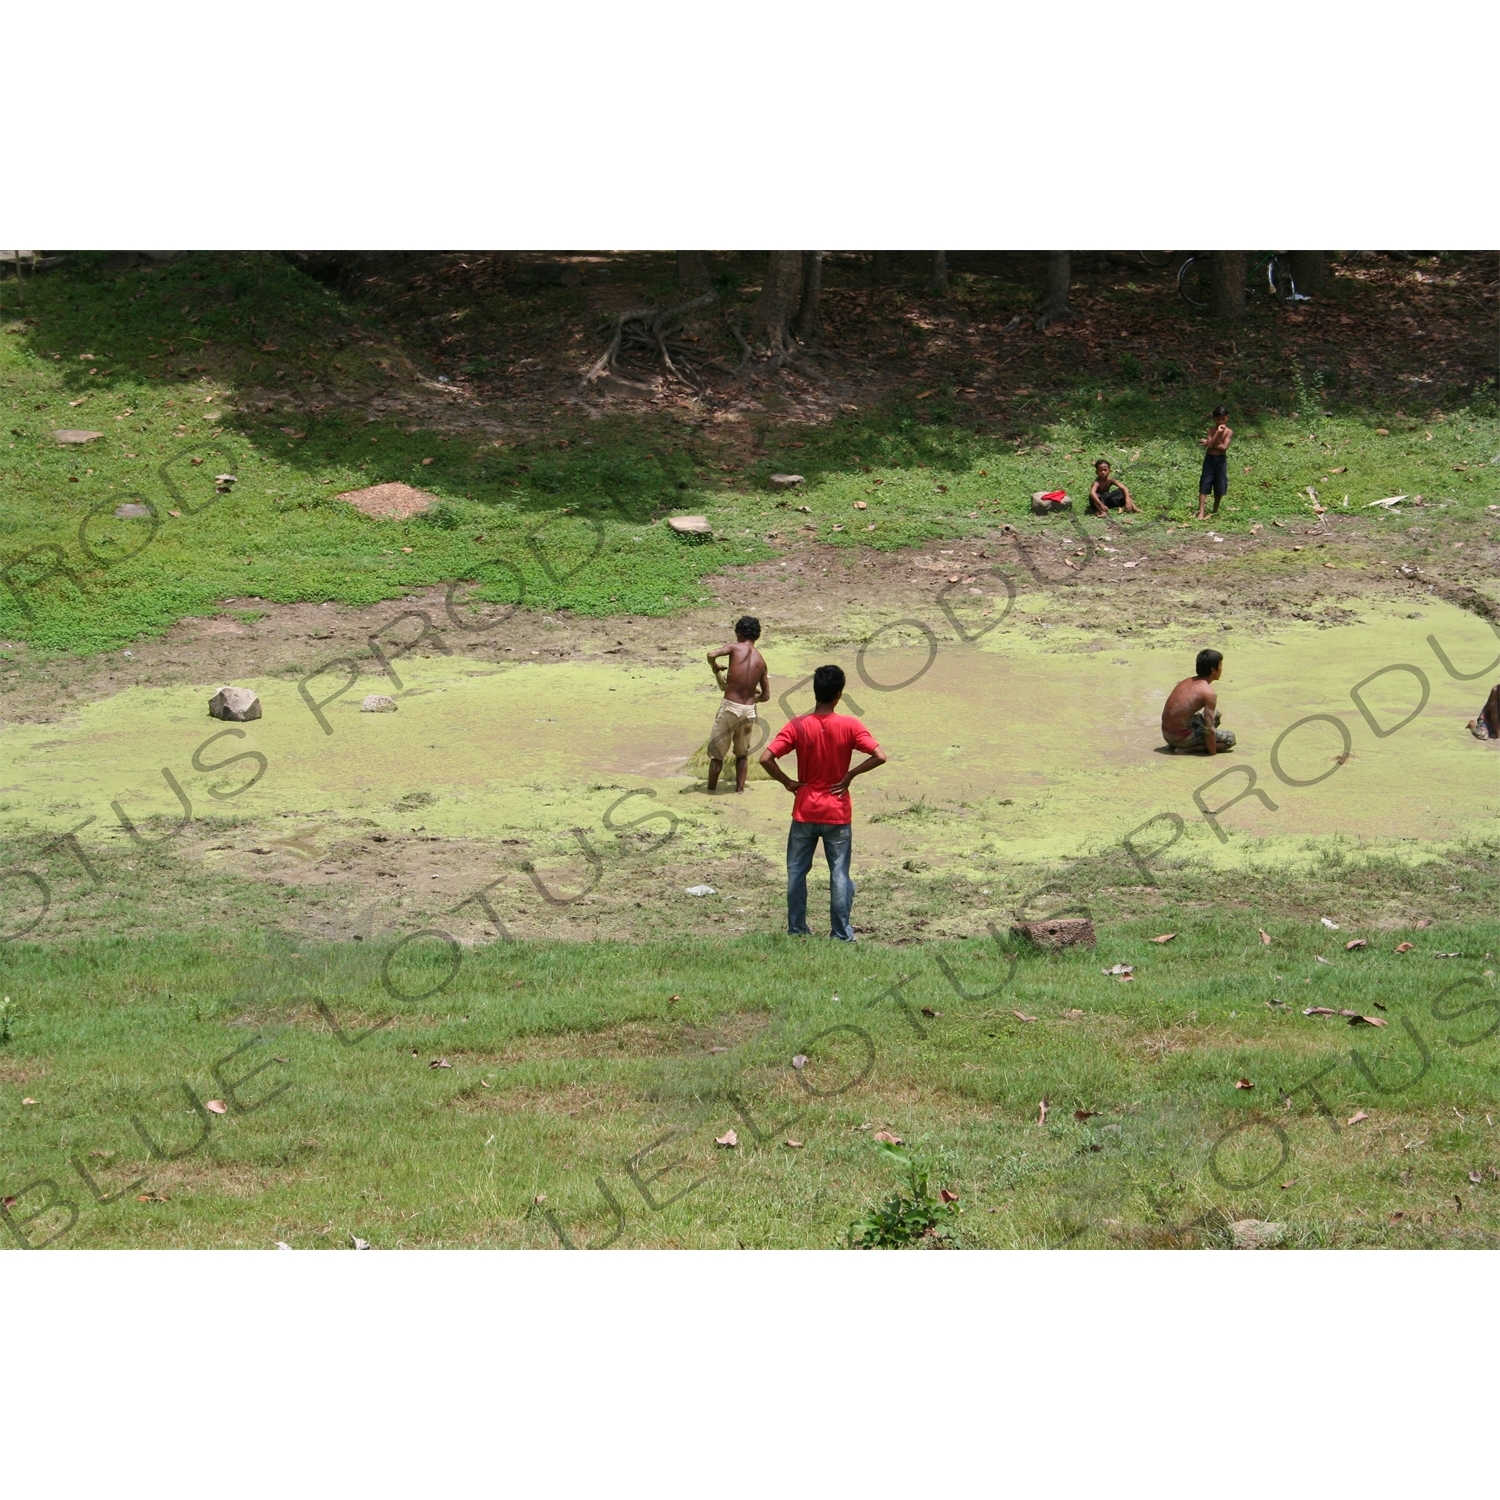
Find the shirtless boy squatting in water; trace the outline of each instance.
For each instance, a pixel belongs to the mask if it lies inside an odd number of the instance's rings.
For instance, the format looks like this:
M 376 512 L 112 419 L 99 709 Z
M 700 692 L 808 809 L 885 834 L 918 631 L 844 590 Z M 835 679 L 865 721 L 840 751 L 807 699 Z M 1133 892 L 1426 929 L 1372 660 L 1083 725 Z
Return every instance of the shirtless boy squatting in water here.
M 747 615 L 735 622 L 735 643 L 707 653 L 707 660 L 724 695 L 713 725 L 708 745 L 709 765 L 707 789 L 715 792 L 726 754 L 732 750 L 736 760 L 736 793 L 745 791 L 751 734 L 757 718 L 755 704 L 769 701 L 770 695 L 766 663 L 754 644 L 761 632 L 760 621 Z M 728 657 L 727 675 L 717 662 L 720 657 Z
M 1209 493 L 1214 495 L 1213 514 L 1217 515 L 1221 501 L 1227 492 L 1228 478 L 1227 453 L 1233 434 L 1226 421 L 1228 413 L 1226 406 L 1220 405 L 1213 410 L 1214 425 L 1206 437 L 1199 440 L 1206 449 L 1199 486 L 1197 520 L 1207 519 L 1205 508 Z
M 1223 655 L 1215 649 L 1205 649 L 1197 653 L 1195 675 L 1178 683 L 1169 696 L 1162 712 L 1161 729 L 1166 743 L 1175 750 L 1206 753 L 1211 756 L 1222 750 L 1232 749 L 1237 741 L 1234 732 L 1217 729 L 1220 719 L 1214 685 L 1222 674 Z M 1210 715 L 1214 726 L 1211 734 L 1207 728 Z

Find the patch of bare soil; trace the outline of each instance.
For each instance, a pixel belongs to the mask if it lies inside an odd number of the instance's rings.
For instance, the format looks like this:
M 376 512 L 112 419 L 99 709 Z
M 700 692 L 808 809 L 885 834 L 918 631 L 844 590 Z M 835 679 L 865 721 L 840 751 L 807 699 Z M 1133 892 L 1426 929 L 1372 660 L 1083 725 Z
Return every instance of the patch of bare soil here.
M 438 501 L 436 496 L 400 482 L 389 482 L 339 494 L 335 498 L 350 504 L 367 516 L 382 520 L 405 519 L 425 511 Z

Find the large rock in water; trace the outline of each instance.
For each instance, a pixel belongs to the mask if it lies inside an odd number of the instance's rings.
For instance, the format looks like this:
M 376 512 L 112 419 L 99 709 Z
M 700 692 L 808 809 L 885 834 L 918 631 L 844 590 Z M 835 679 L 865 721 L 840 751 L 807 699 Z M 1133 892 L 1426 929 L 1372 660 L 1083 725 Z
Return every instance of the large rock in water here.
M 262 718 L 262 707 L 256 693 L 247 688 L 227 686 L 220 689 L 209 701 L 209 714 L 218 719 L 234 722 L 256 720 Z
M 1011 927 L 1012 933 L 1042 947 L 1061 947 L 1081 944 L 1090 947 L 1096 946 L 1096 935 L 1091 918 L 1058 918 L 1044 921 L 1019 922 Z

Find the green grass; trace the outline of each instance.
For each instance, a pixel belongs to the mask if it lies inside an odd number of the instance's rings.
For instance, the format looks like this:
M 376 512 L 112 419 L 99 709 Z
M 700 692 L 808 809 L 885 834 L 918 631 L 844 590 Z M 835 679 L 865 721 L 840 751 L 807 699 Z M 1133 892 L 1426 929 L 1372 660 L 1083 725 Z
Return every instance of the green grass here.
M 665 614 L 703 602 L 705 573 L 767 557 L 791 535 L 889 550 L 986 530 L 1002 519 L 1025 526 L 1029 493 L 1062 484 L 1082 499 L 1097 455 L 1111 458 L 1153 522 L 1182 518 L 1195 494 L 1204 415 L 1220 393 L 1168 380 L 1093 379 L 1023 397 L 1008 422 L 976 422 L 953 382 L 806 429 L 757 413 L 755 457 L 718 443 L 711 426 L 672 416 L 588 420 L 560 410 L 534 438 L 501 447 L 480 432 L 447 436 L 422 423 L 365 420 L 365 398 L 399 380 L 409 388 L 421 372 L 374 318 L 274 256 L 205 254 L 146 271 L 112 272 L 92 256 L 30 284 L 26 314 L 0 332 L 0 400 L 7 418 L 0 473 L 7 504 L 0 518 L 0 631 L 37 649 L 89 653 L 121 646 L 232 599 L 370 603 L 444 580 L 479 579 L 479 597 L 590 614 Z M 1359 410 L 1298 417 L 1293 381 L 1278 408 L 1259 387 L 1227 392 L 1236 427 L 1230 502 L 1219 523 L 1231 528 L 1307 512 L 1309 483 L 1334 507 L 1413 490 L 1477 516 L 1500 489 L 1492 386 L 1466 408 L 1420 419 Z M 442 498 L 434 510 L 405 522 L 371 521 L 332 497 L 346 489 L 389 480 L 417 484 Z M 709 515 L 717 536 L 705 545 L 672 535 L 663 517 L 688 510 Z M 550 312 L 558 331 L 587 320 L 574 292 L 559 292 Z M 806 493 L 783 499 L 767 492 L 768 475 L 790 469 L 807 476 Z M 87 447 L 58 447 L 50 433 L 66 426 L 103 432 Z M 146 500 L 156 519 L 114 519 L 116 505 Z M 215 493 L 214 474 L 237 474 L 231 494 Z M 270 389 L 279 398 L 253 407 L 250 392 Z
M 1007 963 L 986 940 L 883 951 L 770 938 L 621 945 L 515 944 L 468 952 L 458 966 L 435 939 L 391 950 L 354 944 L 317 947 L 274 932 L 77 942 L 64 952 L 17 945 L 5 956 L 13 1035 L 0 1051 L 7 1239 L 39 1241 L 68 1223 L 60 1208 L 24 1222 L 56 1194 L 80 1211 L 61 1243 L 76 1246 L 347 1246 L 351 1234 L 380 1247 L 557 1244 L 549 1212 L 574 1245 L 604 1242 L 616 1226 L 600 1180 L 624 1214 L 618 1246 L 832 1246 L 902 1183 L 871 1137 L 884 1128 L 962 1208 L 944 1224 L 960 1246 L 1214 1245 L 1242 1217 L 1283 1222 L 1292 1245 L 1493 1245 L 1500 1241 L 1497 1059 L 1494 920 L 1443 929 L 1329 933 L 1314 922 L 1263 918 L 1271 948 L 1244 922 L 1230 938 L 1219 913 L 1176 910 L 1174 943 L 1150 944 L 1161 919 L 1111 924 L 1096 951 L 1020 955 L 1007 988 Z M 1300 1014 L 1314 1003 L 1388 1020 L 1384 1030 Z M 1129 984 L 1100 974 L 1117 960 L 1136 966 Z M 87 1170 L 108 1203 L 97 1202 L 73 1161 Z M 1345 951 L 1348 936 L 1368 936 L 1369 949 Z

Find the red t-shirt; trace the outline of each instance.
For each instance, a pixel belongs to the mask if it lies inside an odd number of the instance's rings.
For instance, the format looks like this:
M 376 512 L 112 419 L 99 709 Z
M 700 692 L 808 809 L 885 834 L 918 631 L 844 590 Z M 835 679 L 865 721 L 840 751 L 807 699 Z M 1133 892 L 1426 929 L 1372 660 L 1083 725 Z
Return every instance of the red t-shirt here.
M 868 754 L 879 750 L 878 743 L 859 719 L 834 712 L 824 715 L 809 713 L 790 720 L 772 740 L 767 748 L 774 757 L 795 748 L 797 756 L 797 779 L 802 783 L 794 798 L 793 821 L 848 825 L 852 820 L 851 800 L 847 792 L 837 798 L 827 790 L 846 776 L 854 748 Z

